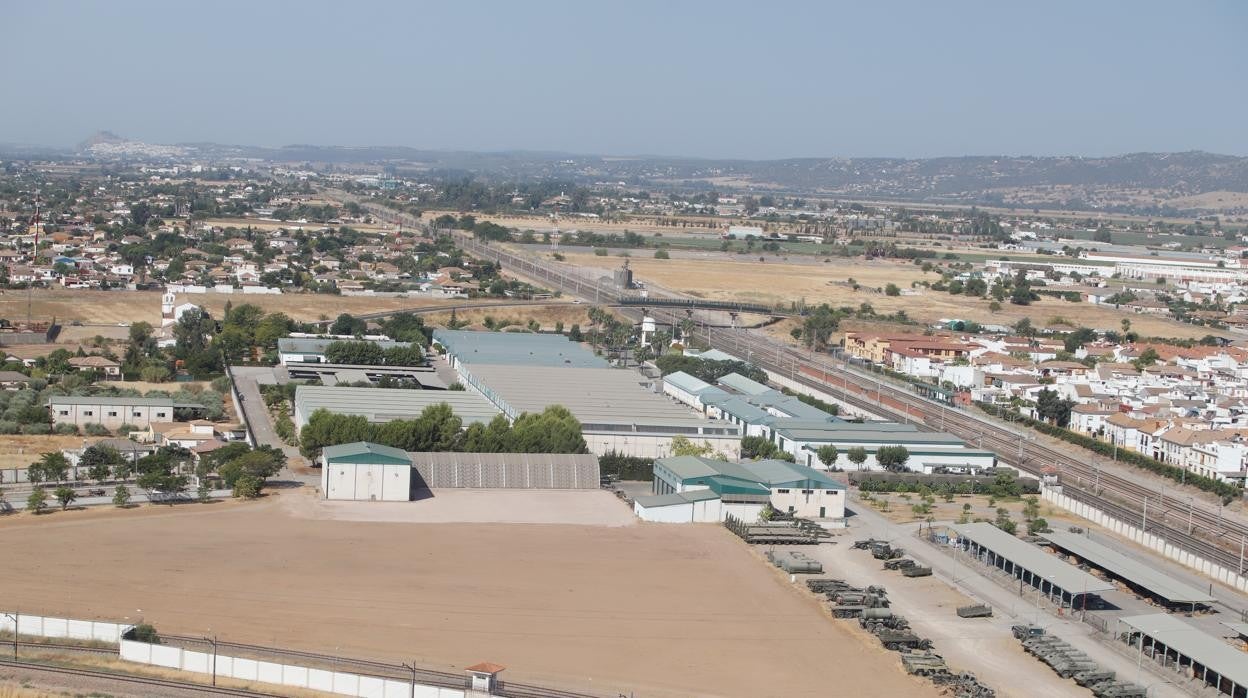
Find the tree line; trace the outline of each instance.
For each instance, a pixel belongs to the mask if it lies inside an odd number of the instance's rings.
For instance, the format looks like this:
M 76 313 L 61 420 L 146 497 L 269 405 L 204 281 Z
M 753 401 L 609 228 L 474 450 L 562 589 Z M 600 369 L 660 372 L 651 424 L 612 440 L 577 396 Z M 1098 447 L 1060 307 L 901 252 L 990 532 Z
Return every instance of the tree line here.
M 538 413 L 524 413 L 511 422 L 503 415 L 498 415 L 487 423 L 476 422 L 463 429 L 461 420 L 445 402 L 425 407 L 418 417 L 408 420 L 394 420 L 379 424 L 370 423 L 365 416 L 336 414 L 324 409 L 315 411 L 300 432 L 300 449 L 306 457 L 315 458 L 324 447 L 361 441 L 367 441 L 415 452 L 455 451 L 464 452 L 527 453 L 588 453 L 580 422 L 565 407 L 553 405 Z

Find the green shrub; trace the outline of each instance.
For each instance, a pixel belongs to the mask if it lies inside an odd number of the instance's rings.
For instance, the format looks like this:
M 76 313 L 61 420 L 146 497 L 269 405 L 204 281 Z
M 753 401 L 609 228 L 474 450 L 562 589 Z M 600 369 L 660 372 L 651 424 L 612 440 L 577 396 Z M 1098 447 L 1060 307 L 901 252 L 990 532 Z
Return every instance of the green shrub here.
M 0 423 L 0 434 L 7 435 L 18 434 L 20 431 L 20 425 L 16 422 L 12 421 L 2 420 Z
M 34 424 L 27 424 L 23 426 L 22 433 L 30 435 L 46 435 L 52 433 L 52 425 L 44 423 L 36 423 Z
M 83 426 L 83 431 L 89 436 L 108 436 L 112 433 L 103 425 L 98 423 L 88 423 Z
M 68 423 L 63 423 L 55 425 L 54 430 L 55 434 L 68 435 L 74 435 L 78 433 L 78 428 L 76 425 Z

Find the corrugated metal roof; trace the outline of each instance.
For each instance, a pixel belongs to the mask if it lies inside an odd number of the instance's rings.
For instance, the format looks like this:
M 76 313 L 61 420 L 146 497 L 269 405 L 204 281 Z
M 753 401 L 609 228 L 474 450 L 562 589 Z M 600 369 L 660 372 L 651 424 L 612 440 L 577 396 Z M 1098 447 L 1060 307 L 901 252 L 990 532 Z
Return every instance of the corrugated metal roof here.
M 1222 625 L 1227 627 L 1240 636 L 1248 636 L 1248 623 L 1243 623 L 1227 621 L 1221 621 Z
M 752 473 L 758 481 L 771 486 L 784 484 L 799 483 L 819 489 L 846 489 L 844 485 L 822 472 L 806 466 L 779 460 L 771 459 L 762 461 L 741 463 L 741 467 Z
M 296 412 L 305 420 L 321 407 L 337 414 L 362 415 L 372 422 L 384 422 L 396 419 L 414 419 L 428 406 L 443 403 L 447 403 L 466 426 L 472 423 L 491 421 L 500 411 L 480 394 L 470 391 L 448 391 L 314 386 L 301 386 L 296 387 L 295 400 Z
M 436 329 L 433 334 L 433 340 L 444 347 L 447 352 L 467 364 L 504 364 L 534 366 L 607 367 L 609 362 L 560 334 L 539 334 L 500 332 L 482 332 Z
M 720 378 L 717 382 L 720 385 L 741 394 L 748 395 L 760 395 L 774 389 L 746 377 L 736 373 L 730 373 Z
M 682 371 L 677 371 L 664 376 L 663 381 L 680 390 L 696 395 L 705 390 L 712 388 L 710 384 Z
M 1203 591 L 1159 572 L 1154 568 L 1086 537 L 1062 531 L 1056 531 L 1039 535 L 1062 549 L 1137 585 L 1165 600 L 1174 603 L 1210 603 L 1216 600 Z
M 410 464 L 411 460 L 407 452 L 397 448 L 371 442 L 364 441 L 323 447 L 322 452 L 327 461 L 335 461 L 341 459 L 349 459 L 367 456 L 376 455 Z
M 1147 614 L 1118 618 L 1120 622 L 1139 631 L 1172 649 L 1192 659 L 1240 686 L 1248 686 L 1248 663 L 1244 653 L 1231 647 L 1221 640 L 1194 627 L 1169 614 Z
M 1034 574 L 1051 582 L 1069 593 L 1100 592 L 1115 589 L 1113 584 L 1084 572 L 1037 547 L 1004 532 L 991 524 L 980 522 L 968 524 L 955 524 L 950 527 L 960 536 L 973 541 Z
M 467 382 L 482 388 L 491 399 L 510 408 L 516 417 L 523 412 L 537 413 L 552 405 L 564 405 L 590 431 L 597 425 L 637 425 L 640 430 L 644 426 L 679 428 L 688 433 L 694 433 L 699 427 L 737 429 L 726 422 L 709 420 L 643 386 L 646 378 L 633 370 L 609 368 L 479 364 L 471 364 L 466 367 Z
M 556 465 L 562 466 L 589 465 L 597 467 L 599 463 L 598 457 L 592 454 L 521 453 L 416 452 L 405 453 L 415 465 L 439 466 L 524 464 L 537 466 Z
M 637 497 L 635 501 L 645 508 L 680 505 L 686 504 L 691 502 L 711 500 L 720 498 L 719 494 L 711 490 L 696 490 L 689 492 Z
M 741 360 L 737 357 L 717 349 L 709 349 L 701 353 L 688 350 L 684 351 L 686 355 L 695 357 L 700 359 L 716 361 L 737 361 Z
M 50 396 L 47 404 L 99 406 L 128 406 L 173 407 L 174 403 L 171 398 L 153 397 L 154 398 L 138 397 L 98 396 Z M 195 407 L 202 407 L 200 404 Z
M 326 339 L 295 337 L 286 337 L 278 340 L 278 350 L 283 353 L 322 354 L 331 343 L 345 341 L 366 341 L 377 345 L 384 349 L 395 347 L 409 347 L 412 343 L 380 340 L 354 340 Z

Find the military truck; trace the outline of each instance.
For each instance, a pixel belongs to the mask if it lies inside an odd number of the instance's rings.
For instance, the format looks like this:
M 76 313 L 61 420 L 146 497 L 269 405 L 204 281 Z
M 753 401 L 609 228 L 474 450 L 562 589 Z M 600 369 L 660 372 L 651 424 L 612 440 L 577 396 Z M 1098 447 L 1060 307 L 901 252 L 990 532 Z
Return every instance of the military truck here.
M 1044 636 L 1045 632 L 1044 628 L 1033 625 L 1013 625 L 1012 631 L 1015 638 L 1021 641 L 1030 638 Z

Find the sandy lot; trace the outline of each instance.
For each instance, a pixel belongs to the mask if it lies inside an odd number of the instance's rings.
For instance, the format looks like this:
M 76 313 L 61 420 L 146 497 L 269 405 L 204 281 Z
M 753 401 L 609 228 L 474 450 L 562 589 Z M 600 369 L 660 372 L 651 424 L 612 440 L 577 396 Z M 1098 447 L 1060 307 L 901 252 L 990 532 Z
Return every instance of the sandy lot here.
M 0 468 L 25 467 L 39 458 L 41 453 L 81 447 L 84 441 L 92 441 L 96 439 L 79 436 L 55 435 L 2 435 L 0 439 Z
M 867 289 L 881 289 L 890 282 L 906 290 L 914 280 L 937 281 L 939 274 L 925 273 L 911 263 L 875 260 L 829 258 L 828 263 L 788 263 L 769 256 L 762 264 L 753 256 L 741 260 L 727 256 L 716 259 L 680 259 L 658 260 L 634 256 L 629 262 L 637 278 L 702 298 L 777 303 L 787 303 L 804 299 L 807 304 L 827 303 L 833 306 L 854 306 L 869 302 L 877 313 L 888 314 L 903 309 L 911 318 L 926 323 L 953 318 L 1008 325 L 1028 316 L 1037 327 L 1072 328 L 1052 321 L 1059 318 L 1100 329 L 1119 330 L 1122 318 L 1130 318 L 1133 330 L 1147 336 L 1199 338 L 1211 333 L 1210 329 L 1083 303 L 1077 304 L 1047 297 L 1023 307 L 1004 302 L 1001 312 L 989 312 L 990 299 L 973 299 L 920 288 L 921 294 L 892 297 Z M 581 266 L 602 266 L 605 260 L 590 254 L 565 253 L 568 262 Z M 844 282 L 851 277 L 865 288 L 855 291 Z
M 340 521 L 411 523 L 476 523 L 557 524 L 603 526 L 630 526 L 638 523 L 630 510 L 614 495 L 604 490 L 494 490 L 438 489 L 428 492 L 428 498 L 419 500 L 419 507 L 405 502 L 354 502 L 330 501 L 301 496 L 283 497 L 282 503 L 289 514 L 296 517 Z
M 815 601 L 793 588 L 727 531 L 719 527 L 642 525 L 623 527 L 538 525 L 366 523 L 293 518 L 274 497 L 262 503 L 175 508 L 146 507 L 130 512 L 108 510 L 0 519 L 0 542 L 6 552 L 0 583 L 18 610 L 118 619 L 141 617 L 169 633 L 220 634 L 223 638 L 371 658 L 411 661 L 452 670 L 486 659 L 509 666 L 504 677 L 608 695 L 633 692 L 637 696 L 825 696 L 829 694 L 936 696 L 935 689 L 905 675 L 894 655 L 866 643 L 822 613 Z
M 63 322 L 75 320 L 96 324 L 128 323 L 143 320 L 159 327 L 161 293 L 54 289 L 36 289 L 33 293 L 33 316 L 38 319 L 56 319 Z M 251 303 L 271 312 L 284 312 L 296 320 L 309 321 L 325 316 L 333 317 L 342 312 L 363 313 L 385 310 L 466 303 L 462 298 L 455 301 L 419 299 L 331 296 L 311 294 L 253 295 L 209 293 L 178 295 L 178 303 L 190 302 L 207 307 L 214 317 L 220 317 L 227 301 L 234 304 Z M 24 318 L 26 310 L 25 292 L 0 292 L 0 317 Z M 81 330 L 88 338 L 101 332 L 89 327 Z

